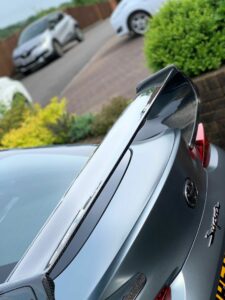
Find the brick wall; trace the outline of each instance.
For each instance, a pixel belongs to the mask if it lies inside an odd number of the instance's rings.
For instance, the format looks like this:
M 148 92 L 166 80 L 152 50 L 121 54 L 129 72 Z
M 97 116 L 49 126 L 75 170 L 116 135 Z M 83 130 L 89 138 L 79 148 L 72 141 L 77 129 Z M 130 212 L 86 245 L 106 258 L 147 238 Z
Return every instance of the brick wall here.
M 199 90 L 201 101 L 201 121 L 206 125 L 206 131 L 210 141 L 211 142 L 224 148 L 225 150 L 225 66 L 220 69 L 206 74 L 193 79 Z
M 66 9 L 65 11 L 73 17 L 77 19 L 83 29 L 84 28 L 91 25 L 100 20 L 105 19 L 110 16 L 112 12 L 115 7 L 115 0 L 109 0 L 109 1 L 101 3 L 94 5 L 85 6 Z M 18 37 L 18 34 L 16 34 L 11 37 L 0 42 L 0 76 L 10 76 L 14 73 L 14 68 L 12 60 L 12 54 L 13 50 L 16 46 Z

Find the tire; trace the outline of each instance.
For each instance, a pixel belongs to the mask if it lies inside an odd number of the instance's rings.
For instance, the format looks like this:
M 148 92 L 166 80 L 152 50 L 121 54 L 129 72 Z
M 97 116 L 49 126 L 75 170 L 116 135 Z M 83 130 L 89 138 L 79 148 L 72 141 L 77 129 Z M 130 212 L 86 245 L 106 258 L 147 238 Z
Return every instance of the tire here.
M 28 71 L 20 71 L 20 74 L 24 77 L 25 77 L 31 74 L 33 72 L 30 70 L 26 70 Z
M 76 25 L 75 30 L 75 38 L 78 42 L 82 42 L 84 40 L 84 36 L 82 31 L 79 26 Z
M 57 41 L 53 41 L 54 57 L 59 58 L 63 56 L 64 55 L 63 48 L 59 42 Z
M 144 35 L 147 30 L 148 26 L 148 23 L 150 16 L 147 12 L 143 11 L 137 11 L 131 14 L 128 20 L 128 26 L 131 32 L 132 32 L 137 35 Z

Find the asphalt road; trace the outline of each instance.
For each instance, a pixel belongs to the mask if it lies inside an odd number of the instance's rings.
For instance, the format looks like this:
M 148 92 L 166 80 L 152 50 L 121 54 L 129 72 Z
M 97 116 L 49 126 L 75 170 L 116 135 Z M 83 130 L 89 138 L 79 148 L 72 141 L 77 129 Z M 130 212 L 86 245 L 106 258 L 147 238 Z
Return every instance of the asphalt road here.
M 90 60 L 94 55 L 107 41 L 114 34 L 108 20 L 105 20 L 94 25 L 85 32 L 85 40 L 81 43 L 74 42 L 66 47 L 64 56 L 63 57 L 52 62 L 31 74 L 21 80 L 28 90 L 33 98 L 34 102 L 38 102 L 43 105 L 46 105 L 52 97 L 59 96 L 69 83 Z

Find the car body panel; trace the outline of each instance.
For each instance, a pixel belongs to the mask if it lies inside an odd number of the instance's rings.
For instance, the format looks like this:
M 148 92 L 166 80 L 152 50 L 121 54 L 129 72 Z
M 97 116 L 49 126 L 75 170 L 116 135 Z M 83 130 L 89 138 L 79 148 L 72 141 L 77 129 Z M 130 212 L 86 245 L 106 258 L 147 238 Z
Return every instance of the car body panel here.
M 11 275 L 9 280 L 14 280 L 28 276 L 33 276 L 42 272 L 46 267 L 50 268 L 54 262 L 51 258 L 61 243 L 64 244 L 64 236 L 69 238 L 72 233 L 82 221 L 86 213 L 98 196 L 106 182 L 119 163 L 143 125 L 143 123 L 147 117 L 151 118 L 151 110 L 153 114 L 153 118 L 165 101 L 164 92 L 167 96 L 171 95 L 171 100 L 174 106 L 169 105 L 170 102 L 166 102 L 167 106 L 163 106 L 163 117 L 160 113 L 159 118 L 164 124 L 164 117 L 168 121 L 161 128 L 157 135 L 166 131 L 173 124 L 172 119 L 167 117 L 173 112 L 175 116 L 181 114 L 189 102 L 194 102 L 191 118 L 188 118 L 188 122 L 184 115 L 180 124 L 183 133 L 187 129 L 197 126 L 195 125 L 196 110 L 198 104 L 195 93 L 192 92 L 192 86 L 187 85 L 188 80 L 180 75 L 178 79 L 179 71 L 173 67 L 169 67 L 152 77 L 152 83 L 149 83 L 150 88 L 139 93 L 135 101 L 133 101 L 112 128 L 102 143 L 97 149 L 94 154 L 57 207 L 42 230 L 36 238 L 23 259 Z M 171 90 L 171 82 L 174 78 L 178 78 L 177 86 L 181 97 L 174 99 L 174 89 Z M 112 154 L 102 163 L 102 159 L 108 151 Z M 112 145 L 112 141 L 117 141 L 114 145 L 114 151 L 111 151 Z M 46 251 L 46 240 L 49 241 L 48 251 Z M 41 257 L 38 255 L 45 250 L 45 256 Z M 57 230 L 57 236 L 51 234 Z M 153 132 L 151 136 L 155 136 L 157 132 Z M 123 135 L 121 135 L 121 128 L 123 128 Z M 79 202 L 73 201 L 77 197 Z M 32 262 L 36 262 L 34 267 Z M 152 137 L 148 134 L 148 138 Z
M 120 36 L 128 34 L 130 31 L 128 24 L 129 17 L 135 12 L 138 11 L 142 11 L 146 12 L 151 16 L 155 15 L 161 6 L 166 0 L 152 0 L 154 1 L 148 0 L 122 0 L 116 8 L 112 15 L 110 20 L 115 32 Z
M 46 268 L 53 254 L 71 226 L 77 222 L 76 216 L 80 217 L 79 212 L 82 211 L 82 206 L 86 208 L 86 203 L 89 203 L 95 199 L 107 179 L 122 157 L 129 147 L 129 142 L 132 138 L 136 129 L 140 126 L 145 114 L 147 114 L 147 111 L 143 111 L 143 108 L 149 107 L 149 94 L 145 94 L 139 97 L 139 101 L 134 101 L 133 104 L 128 107 L 127 112 L 117 122 L 108 134 L 107 138 L 102 143 L 97 149 L 94 154 L 67 193 L 51 216 L 48 221 L 48 226 L 44 227 L 31 246 L 26 255 L 10 278 L 10 280 L 16 280 L 16 277 L 23 278 L 29 275 L 34 276 Z M 102 165 L 102 158 L 111 148 L 111 141 L 117 138 L 117 144 L 110 156 Z M 121 127 L 124 128 L 124 136 L 117 137 L 121 131 Z M 49 242 L 48 252 L 46 252 L 46 237 Z M 79 198 L 80 202 L 76 203 L 74 200 L 74 195 Z M 45 256 L 41 257 L 38 255 L 43 252 L 45 252 Z M 127 125 L 132 120 L 131 126 L 125 126 Z M 57 231 L 57 236 L 51 233 Z M 35 266 L 31 263 L 36 261 Z M 125 135 L 127 139 L 123 139 Z M 95 177 L 91 175 L 95 173 Z M 97 167 L 98 172 L 95 171 Z
M 92 156 L 64 196 L 41 230 L 5 282 L 0 287 L 0 300 L 3 293 L 18 288 L 31 287 L 39 300 L 67 299 L 92 300 L 115 300 L 122 299 L 153 300 L 163 288 L 171 286 L 172 300 L 210 300 L 215 298 L 224 252 L 224 230 L 225 226 L 224 205 L 225 187 L 223 182 L 225 166 L 225 151 L 211 145 L 210 165 L 205 166 L 198 152 L 196 141 L 197 136 L 199 99 L 192 82 L 174 67 L 170 66 L 159 72 L 138 86 L 136 98 L 118 120 L 99 147 L 92 149 Z M 91 222 L 91 230 L 84 236 L 79 235 L 85 223 Z M 209 229 L 215 235 L 210 245 L 206 235 Z M 113 178 L 118 175 L 111 191 L 107 192 Z M 98 213 L 95 207 L 99 208 L 99 215 L 92 221 L 92 216 Z M 11 155 L 12 151 L 5 151 L 3 155 Z M 80 246 L 76 248 L 75 240 Z
M 32 103 L 32 98 L 28 91 L 27 90 L 21 82 L 14 80 L 11 79 L 7 77 L 0 77 L 0 102 L 8 109 L 10 108 L 13 101 L 15 95 L 18 93 L 24 96 L 26 100 L 30 103 Z
M 63 296 L 60 292 L 67 282 L 71 282 L 70 287 L 67 291 L 66 297 L 68 298 L 76 296 L 80 299 L 98 299 L 97 295 L 93 296 L 92 293 L 96 293 L 95 288 L 99 283 L 107 270 L 116 258 L 126 240 L 155 189 L 165 169 L 172 150 L 174 145 L 174 135 L 172 132 L 155 139 L 150 142 L 142 143 L 136 149 L 132 148 L 133 154 L 128 170 L 107 209 L 92 234 L 75 259 L 67 269 L 56 280 L 56 297 L 63 300 Z M 143 163 L 139 153 L 143 153 L 149 154 L 148 162 Z M 135 180 L 136 184 L 131 185 L 134 181 L 133 173 L 137 174 L 139 173 L 143 175 Z M 161 150 L 161 156 L 156 155 L 153 145 Z M 152 173 L 147 169 L 146 164 L 156 172 Z M 79 278 L 80 285 L 73 285 L 72 281 L 76 282 Z M 130 190 L 127 190 L 127 186 L 130 186 Z M 95 258 L 93 261 L 93 252 Z M 91 269 L 88 267 L 92 265 Z
M 192 248 L 179 276 L 180 277 L 174 281 L 181 281 L 180 286 L 175 289 L 175 291 L 179 291 L 183 290 L 183 296 L 180 298 L 173 298 L 175 299 L 186 300 L 190 299 L 197 300 L 205 300 L 220 299 L 220 298 L 216 298 L 217 288 L 219 281 L 220 272 L 222 268 L 225 246 L 225 196 L 224 175 L 225 161 L 225 153 L 220 149 L 212 145 L 211 148 L 211 159 L 207 172 L 206 170 L 207 180 L 207 198 L 203 216 L 199 230 Z M 220 204 L 220 211 L 218 221 L 219 228 L 217 228 L 214 240 L 211 246 L 209 248 L 209 240 L 205 238 L 206 233 L 212 225 L 213 212 L 215 205 L 219 202 Z M 224 299 L 224 291 L 222 296 L 220 293 L 221 298 Z
M 136 238 L 131 245 L 126 256 L 119 267 L 116 274 L 113 279 L 112 284 L 113 290 L 108 290 L 106 295 L 108 296 L 116 291 L 117 277 L 122 278 L 134 276 L 134 270 L 145 275 L 147 280 L 144 288 L 138 299 L 154 299 L 161 289 L 165 286 L 170 284 L 170 282 L 183 266 L 183 263 L 188 255 L 198 230 L 204 207 L 206 192 L 206 183 L 203 169 L 198 177 L 195 170 L 200 168 L 197 162 L 190 163 L 191 159 L 188 154 L 188 150 L 181 139 L 179 145 L 172 155 L 174 160 L 172 165 L 169 161 L 170 170 L 167 178 L 161 190 L 157 189 L 151 200 L 155 202 L 151 212 L 148 206 L 140 218 L 139 231 L 136 227 Z M 186 177 L 192 178 L 198 187 L 199 193 L 199 198 L 196 207 L 193 209 L 188 206 L 184 194 L 184 188 Z M 170 203 L 165 205 L 166 201 Z M 143 227 L 140 229 L 141 223 Z
M 52 33 L 54 38 L 55 39 L 59 41 L 61 45 L 64 45 L 73 39 L 75 34 L 75 25 L 77 25 L 78 24 L 76 20 L 71 17 L 71 16 L 64 14 L 64 19 L 56 24 L 56 25 Z
M 95 267 L 95 262 L 91 262 L 91 258 L 93 258 L 93 253 L 90 253 L 90 261 L 85 256 L 86 265 L 79 265 L 80 259 L 76 262 L 74 261 L 64 279 L 62 274 L 56 281 L 56 296 L 58 287 L 62 289 L 61 284 L 64 284 L 64 290 L 68 280 L 70 288 L 65 294 L 73 297 L 75 290 L 77 295 L 84 295 L 79 293 L 79 288 L 84 290 L 80 293 L 86 291 L 86 296 L 79 299 L 104 299 L 115 292 L 137 273 L 142 271 L 145 275 L 150 271 L 154 275 L 149 278 L 143 291 L 137 299 L 143 300 L 152 299 L 157 291 L 161 287 L 160 282 L 165 275 L 165 284 L 171 284 L 173 300 L 202 299 L 215 299 L 216 289 L 218 285 L 220 272 L 224 255 L 225 240 L 224 239 L 225 217 L 223 208 L 225 204 L 223 178 L 225 163 L 225 153 L 220 149 L 212 145 L 212 154 L 209 166 L 206 171 L 202 170 L 203 174 L 196 179 L 197 182 L 202 176 L 203 182 L 203 190 L 199 189 L 202 196 L 198 204 L 199 213 L 195 223 L 195 230 L 189 227 L 189 219 L 185 220 L 180 219 L 172 231 L 174 235 L 176 229 L 178 233 L 174 241 L 169 237 L 164 234 L 161 240 L 165 242 L 165 247 L 160 247 L 160 251 L 152 257 L 151 247 L 153 247 L 150 242 L 154 240 L 154 234 L 152 238 L 148 229 L 152 227 L 143 222 L 148 230 L 147 235 L 149 239 L 149 244 L 140 234 L 140 227 L 137 223 L 129 238 L 120 250 L 99 282 L 96 289 L 88 296 L 87 288 L 91 286 L 86 284 L 86 280 L 90 285 L 88 273 L 99 272 L 99 263 Z M 211 223 L 213 208 L 217 201 L 221 203 L 221 214 L 219 220 L 219 224 L 221 228 L 217 233 L 213 245 L 209 248 L 207 239 L 205 239 L 205 234 Z M 111 241 L 103 245 L 100 241 L 94 255 L 96 262 L 101 261 L 112 248 L 106 249 L 108 244 L 112 245 L 115 240 L 115 235 L 111 234 Z M 184 246 L 186 242 L 185 255 L 180 261 L 179 267 L 179 257 L 182 253 L 181 249 L 176 247 L 179 243 L 179 237 L 185 239 L 193 233 L 191 243 L 187 241 L 182 241 L 180 245 Z M 166 221 L 165 216 L 156 218 L 161 222 L 165 221 L 164 228 L 166 232 L 168 228 L 165 224 L 172 225 Z M 140 239 L 140 242 L 132 240 L 132 235 L 136 229 Z M 88 262 L 93 266 L 93 270 L 91 269 L 82 272 L 83 267 L 88 268 Z M 179 231 L 185 227 L 191 234 L 183 234 Z M 85 283 L 78 286 L 72 282 L 81 282 L 82 277 Z M 173 220 L 177 218 L 183 218 L 184 214 L 178 215 L 175 214 Z M 173 187 L 182 186 L 168 183 L 168 187 Z M 180 151 L 180 159 L 183 160 L 184 151 Z M 194 213 L 192 209 L 185 207 L 190 214 Z M 162 255 L 163 248 L 169 254 Z M 172 259 L 174 254 L 174 270 L 172 267 Z M 206 195 L 206 186 L 210 187 Z M 171 272 L 165 272 L 168 266 Z M 59 292 L 58 299 L 63 299 Z M 153 263 L 150 268 L 149 259 Z M 130 214 L 127 212 L 125 221 Z M 115 231 L 119 234 L 122 229 Z M 159 236 L 155 240 L 159 243 Z M 154 281 L 156 285 L 153 295 L 154 285 Z M 196 169 L 200 168 L 197 162 Z M 160 223 L 157 229 L 159 233 Z M 155 277 L 159 271 L 159 277 Z M 180 167 L 180 160 L 177 166 Z M 178 180 L 174 177 L 175 183 Z M 105 294 L 102 293 L 105 287 Z M 164 213 L 160 209 L 160 214 Z M 147 210 L 143 214 L 147 215 Z M 190 172 L 186 175 L 190 176 Z M 120 222 L 117 218 L 116 222 Z M 135 246 L 137 253 L 135 253 Z
M 105 185 L 96 202 L 93 205 L 91 209 L 87 214 L 85 218 L 73 236 L 67 247 L 65 247 L 63 253 L 56 262 L 49 274 L 50 278 L 55 278 L 62 272 L 66 269 L 66 268 L 76 256 L 82 248 L 92 233 L 96 226 L 100 221 L 102 216 L 110 203 L 116 192 L 128 169 L 133 155 L 131 150 L 128 150 L 120 162 L 110 178 Z

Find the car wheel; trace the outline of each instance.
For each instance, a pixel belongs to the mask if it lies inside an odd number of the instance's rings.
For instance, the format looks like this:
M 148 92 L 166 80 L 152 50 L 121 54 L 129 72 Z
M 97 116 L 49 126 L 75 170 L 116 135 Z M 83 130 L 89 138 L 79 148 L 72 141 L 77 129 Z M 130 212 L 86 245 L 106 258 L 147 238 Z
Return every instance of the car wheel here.
M 82 42 L 84 40 L 84 36 L 82 31 L 79 26 L 76 26 L 75 31 L 75 38 L 78 42 Z
M 55 41 L 53 41 L 54 56 L 57 58 L 62 57 L 64 53 L 63 51 L 63 47 L 61 46 L 59 42 Z
M 129 17 L 128 24 L 130 31 L 137 35 L 145 35 L 143 34 L 147 31 L 148 25 L 149 20 L 150 16 L 147 12 L 143 11 L 136 11 Z

